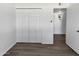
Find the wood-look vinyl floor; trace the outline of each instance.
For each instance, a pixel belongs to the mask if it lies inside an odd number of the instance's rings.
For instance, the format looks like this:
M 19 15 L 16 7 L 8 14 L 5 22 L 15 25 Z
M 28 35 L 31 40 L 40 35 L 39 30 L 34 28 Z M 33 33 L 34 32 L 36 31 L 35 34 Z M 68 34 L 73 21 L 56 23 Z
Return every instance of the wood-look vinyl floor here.
M 11 48 L 6 54 L 3 55 L 6 56 L 78 56 L 78 54 L 77 54 L 70 48 L 65 44 L 65 35 L 54 35 L 54 44 L 53 45 L 39 44 L 41 43 L 35 44 L 37 43 L 33 44 L 35 43 L 16 43 L 16 45 Z

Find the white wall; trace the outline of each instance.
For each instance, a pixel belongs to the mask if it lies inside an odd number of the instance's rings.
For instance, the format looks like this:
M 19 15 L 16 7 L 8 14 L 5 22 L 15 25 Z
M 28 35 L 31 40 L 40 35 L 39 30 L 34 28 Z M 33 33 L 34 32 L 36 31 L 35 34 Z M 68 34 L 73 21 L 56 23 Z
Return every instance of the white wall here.
M 67 33 L 66 38 L 66 43 L 74 50 L 79 54 L 79 32 L 76 31 L 79 30 L 79 4 L 74 4 L 70 6 L 67 10 L 67 22 L 66 35 Z
M 0 3 L 0 55 L 2 55 L 8 51 L 16 42 L 15 34 L 16 36 L 15 32 L 16 34 L 15 26 L 16 22 L 15 21 L 15 8 L 14 4 L 4 3 Z

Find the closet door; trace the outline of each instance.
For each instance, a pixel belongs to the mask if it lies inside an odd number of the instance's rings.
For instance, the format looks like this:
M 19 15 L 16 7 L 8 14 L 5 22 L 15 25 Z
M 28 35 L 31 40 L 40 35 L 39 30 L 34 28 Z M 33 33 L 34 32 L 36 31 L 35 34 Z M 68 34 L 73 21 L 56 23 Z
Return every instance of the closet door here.
M 28 35 L 29 28 L 28 30 L 29 27 L 28 26 L 29 21 L 28 23 L 29 16 L 27 15 L 29 14 L 24 13 L 27 11 L 24 9 L 16 9 L 16 34 L 17 42 L 29 42 Z
M 17 13 L 16 16 L 17 19 L 16 20 L 17 28 L 16 26 L 17 30 L 17 42 L 21 42 L 34 43 L 41 43 L 41 39 L 42 41 L 41 37 L 40 24 L 39 22 L 41 21 L 39 21 L 41 17 L 40 16 L 41 9 L 39 8 L 37 9 L 33 8 L 35 9 L 31 8 L 33 9 L 29 8 L 31 9 L 27 8 L 25 9 L 17 9 L 16 12 Z
M 38 8 L 27 8 L 23 9 L 17 9 L 17 42 L 21 42 L 34 43 L 50 44 L 53 44 L 53 15 L 52 12 L 53 14 L 53 9 L 49 10 L 51 9 L 45 8 L 44 9 Z
M 29 12 L 29 21 L 28 19 L 29 23 L 29 34 L 28 32 L 29 38 L 29 42 L 34 43 L 41 43 L 42 42 L 41 35 L 40 25 L 40 21 L 41 17 L 40 18 L 41 9 L 31 9 L 27 12 Z

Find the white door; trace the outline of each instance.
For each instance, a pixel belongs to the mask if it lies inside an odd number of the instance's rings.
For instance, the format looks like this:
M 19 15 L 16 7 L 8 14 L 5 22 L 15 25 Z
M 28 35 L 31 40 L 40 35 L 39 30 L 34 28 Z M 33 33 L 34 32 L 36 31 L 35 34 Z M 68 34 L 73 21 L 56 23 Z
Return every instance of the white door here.
M 28 23 L 29 27 L 29 34 L 28 32 L 29 38 L 29 42 L 36 43 L 41 43 L 42 42 L 41 35 L 42 37 L 40 27 L 40 22 L 41 16 L 40 18 L 41 9 L 32 9 L 28 10 L 29 14 L 28 13 L 29 16 L 29 20 L 28 18 L 29 25 Z
M 16 19 L 17 18 L 16 24 L 17 22 L 17 28 L 16 26 L 17 30 L 17 42 L 23 42 L 38 43 L 49 44 L 53 44 L 53 20 L 52 15 L 53 11 L 53 9 L 51 13 L 51 10 L 44 10 L 40 8 L 35 9 L 37 8 L 32 9 L 34 8 L 31 9 L 31 8 L 28 9 L 17 9 L 16 13 L 17 13 L 16 17 L 17 15 Z
M 29 16 L 26 12 L 25 14 L 26 10 L 22 9 L 24 10 L 18 9 L 16 9 L 16 34 L 17 42 L 29 42 L 28 36 L 29 26 L 28 27 L 29 21 L 28 23 Z

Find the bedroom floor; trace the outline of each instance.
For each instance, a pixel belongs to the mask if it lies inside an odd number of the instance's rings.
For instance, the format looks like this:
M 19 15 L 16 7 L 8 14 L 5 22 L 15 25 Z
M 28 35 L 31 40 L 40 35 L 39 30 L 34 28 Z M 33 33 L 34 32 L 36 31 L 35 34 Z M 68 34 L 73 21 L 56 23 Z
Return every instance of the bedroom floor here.
M 53 45 L 49 45 L 37 43 L 25 43 L 19 42 L 21 43 L 16 43 L 16 45 L 11 48 L 6 54 L 3 55 L 6 56 L 78 56 L 78 54 L 77 54 L 69 47 L 65 44 L 65 35 L 54 35 L 54 44 Z

